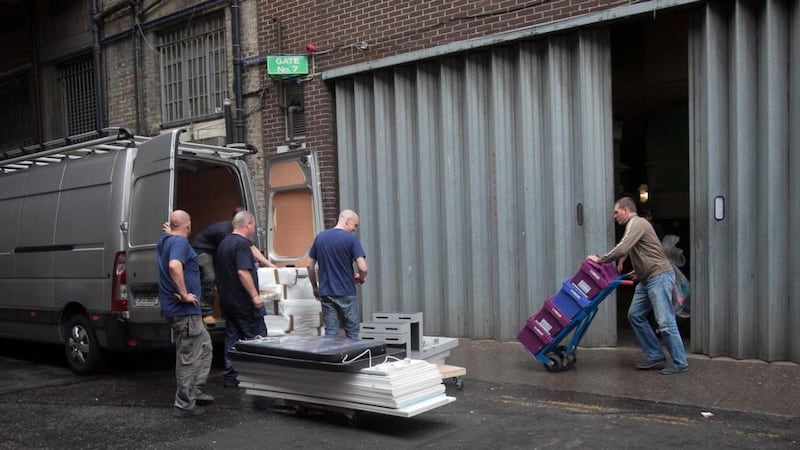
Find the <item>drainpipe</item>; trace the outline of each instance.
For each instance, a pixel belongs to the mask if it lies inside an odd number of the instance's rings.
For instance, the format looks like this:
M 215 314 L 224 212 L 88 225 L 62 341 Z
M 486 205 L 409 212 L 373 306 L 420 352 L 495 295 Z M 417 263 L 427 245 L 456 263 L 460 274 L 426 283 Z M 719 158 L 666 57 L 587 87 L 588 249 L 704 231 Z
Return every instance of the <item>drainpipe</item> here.
M 94 73 L 95 77 L 96 105 L 96 126 L 98 132 L 105 128 L 104 117 L 104 97 L 102 73 L 101 62 L 102 64 L 100 38 L 100 30 L 98 16 L 98 0 L 90 0 L 90 15 L 93 40 Z
M 40 58 L 39 47 L 37 39 L 38 31 L 38 9 L 35 2 L 28 3 L 28 17 L 30 18 L 29 29 L 32 52 L 32 81 L 30 89 L 34 111 L 34 119 L 33 124 L 34 128 L 33 133 L 34 142 L 38 143 L 44 142 L 44 138 L 42 130 L 42 112 L 40 85 Z
M 240 9 L 239 0 L 231 0 L 232 32 L 233 57 L 234 73 L 234 84 L 236 115 L 235 123 L 236 131 L 235 136 L 237 140 L 234 142 L 245 142 L 245 131 L 243 111 L 242 76 L 241 44 L 240 29 Z
M 226 97 L 223 101 L 223 106 L 224 118 L 226 134 L 226 145 L 231 143 L 235 143 L 235 138 L 231 107 L 231 101 Z
M 141 134 L 140 103 L 139 68 L 139 64 L 141 49 L 141 38 L 139 33 L 133 33 L 133 59 L 134 91 L 134 103 L 135 125 L 134 133 Z M 138 1 L 134 1 L 131 6 L 132 10 L 132 15 L 134 22 L 134 28 L 141 18 L 141 13 Z

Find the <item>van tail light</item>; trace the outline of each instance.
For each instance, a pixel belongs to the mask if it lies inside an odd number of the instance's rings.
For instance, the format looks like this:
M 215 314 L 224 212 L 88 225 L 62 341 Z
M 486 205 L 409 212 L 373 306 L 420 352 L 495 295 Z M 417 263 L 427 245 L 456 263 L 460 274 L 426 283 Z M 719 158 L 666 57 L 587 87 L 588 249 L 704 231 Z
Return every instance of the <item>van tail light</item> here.
M 124 312 L 129 310 L 128 305 L 128 293 L 126 281 L 126 259 L 125 252 L 117 252 L 115 256 L 112 283 L 112 289 L 111 310 L 117 312 Z

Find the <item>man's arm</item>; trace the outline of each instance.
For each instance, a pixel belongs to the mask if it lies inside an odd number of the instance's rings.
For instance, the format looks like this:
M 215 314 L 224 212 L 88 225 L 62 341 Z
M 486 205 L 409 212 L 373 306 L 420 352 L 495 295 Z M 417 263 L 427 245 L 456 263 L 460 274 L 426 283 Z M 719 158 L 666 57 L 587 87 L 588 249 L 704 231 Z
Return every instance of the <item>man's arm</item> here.
M 368 268 L 365 257 L 360 257 L 356 259 L 356 264 L 358 271 L 358 283 L 364 283 L 368 272 Z
M 243 286 L 253 302 L 255 308 L 260 308 L 264 305 L 263 300 L 258 294 L 258 290 L 253 279 L 251 274 L 248 270 L 244 269 L 240 269 L 237 271 L 240 282 Z
M 177 290 L 176 297 L 182 302 L 197 304 L 197 298 L 195 294 L 188 292 L 185 283 L 184 276 L 183 263 L 179 260 L 173 259 L 169 261 L 169 269 L 170 277 Z
M 316 299 L 319 297 L 319 293 L 316 274 L 316 260 L 310 257 L 310 263 L 307 268 L 308 272 L 309 280 L 313 289 L 313 293 Z
M 251 247 L 251 252 L 256 261 L 262 266 L 264 267 L 277 268 L 277 266 L 269 261 L 258 248 L 257 246 L 253 245 Z
M 627 255 L 633 247 L 633 246 L 637 244 L 642 237 L 645 231 L 644 225 L 639 219 L 644 220 L 646 219 L 636 218 L 638 219 L 633 219 L 627 224 L 625 233 L 620 241 L 614 248 L 604 255 L 592 260 L 602 263 L 611 261 L 615 261 Z

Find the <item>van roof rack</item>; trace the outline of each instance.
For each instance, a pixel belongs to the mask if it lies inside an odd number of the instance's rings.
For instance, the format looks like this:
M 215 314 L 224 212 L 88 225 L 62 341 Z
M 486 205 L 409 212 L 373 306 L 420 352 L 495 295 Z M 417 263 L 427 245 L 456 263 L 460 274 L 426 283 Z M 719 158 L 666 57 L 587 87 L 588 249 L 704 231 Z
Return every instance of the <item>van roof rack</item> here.
M 43 143 L 0 152 L 0 173 L 7 173 L 36 166 L 41 166 L 60 162 L 66 159 L 77 159 L 93 154 L 101 154 L 113 151 L 117 151 L 140 145 L 153 137 L 135 136 L 127 128 L 115 127 L 80 134 Z M 184 155 L 210 155 L 228 159 L 237 158 L 257 152 L 256 148 L 248 144 L 230 144 L 224 147 L 188 142 L 179 142 L 178 153 Z

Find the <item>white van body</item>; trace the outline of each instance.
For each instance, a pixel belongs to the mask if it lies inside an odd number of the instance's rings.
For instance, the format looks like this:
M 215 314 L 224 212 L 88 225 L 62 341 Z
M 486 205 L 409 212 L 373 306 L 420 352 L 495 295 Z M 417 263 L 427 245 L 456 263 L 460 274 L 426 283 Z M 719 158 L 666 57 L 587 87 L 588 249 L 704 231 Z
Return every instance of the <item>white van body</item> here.
M 137 137 L 122 129 L 108 129 L 94 137 L 80 136 L 55 145 L 47 143 L 29 154 L 0 156 L 0 338 L 63 344 L 71 367 L 78 373 L 91 373 L 101 364 L 104 351 L 158 348 L 171 345 L 171 332 L 159 311 L 156 242 L 172 209 L 183 209 L 191 214 L 193 231 L 199 231 L 212 222 L 228 219 L 238 205 L 256 211 L 254 191 L 243 156 L 252 150 L 180 142 L 180 130 L 174 130 L 153 138 Z

